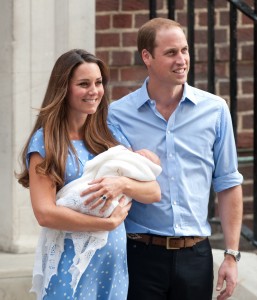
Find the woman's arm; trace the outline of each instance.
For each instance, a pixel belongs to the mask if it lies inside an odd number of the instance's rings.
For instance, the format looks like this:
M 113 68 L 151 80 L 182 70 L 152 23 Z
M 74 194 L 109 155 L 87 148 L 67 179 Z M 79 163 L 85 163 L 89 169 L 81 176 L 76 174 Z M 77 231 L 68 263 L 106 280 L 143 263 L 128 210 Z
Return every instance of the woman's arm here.
M 62 206 L 56 206 L 56 189 L 49 177 L 44 176 L 36 173 L 36 166 L 42 162 L 42 157 L 37 153 L 32 153 L 30 159 L 30 166 L 29 170 L 30 184 L 30 193 L 33 210 L 36 218 L 39 224 L 44 227 L 68 231 L 101 231 L 105 230 L 109 231 L 112 230 L 122 223 L 126 217 L 130 208 L 130 204 L 124 207 L 118 206 L 116 208 L 109 218 L 102 218 L 85 215 Z

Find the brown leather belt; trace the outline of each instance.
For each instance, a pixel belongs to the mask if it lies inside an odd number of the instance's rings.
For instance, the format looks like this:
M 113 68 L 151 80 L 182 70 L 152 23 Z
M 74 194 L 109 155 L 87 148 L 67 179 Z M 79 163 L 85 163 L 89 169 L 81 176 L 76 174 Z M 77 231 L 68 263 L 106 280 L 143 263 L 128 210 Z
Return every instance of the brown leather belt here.
M 202 241 L 208 237 L 200 237 L 196 236 L 192 237 L 172 237 L 160 236 L 144 234 L 136 234 L 132 233 L 134 234 L 126 234 L 129 239 L 137 240 L 136 241 L 144 243 L 148 245 L 150 244 L 160 246 L 166 247 L 166 249 L 178 249 L 192 247 L 199 242 Z

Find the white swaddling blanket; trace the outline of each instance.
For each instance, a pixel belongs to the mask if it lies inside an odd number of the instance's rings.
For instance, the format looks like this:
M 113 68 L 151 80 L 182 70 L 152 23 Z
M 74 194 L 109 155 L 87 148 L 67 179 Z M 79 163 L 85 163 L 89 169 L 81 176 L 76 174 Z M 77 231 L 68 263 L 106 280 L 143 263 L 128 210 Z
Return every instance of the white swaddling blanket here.
M 111 207 L 102 214 L 98 212 L 105 203 L 94 209 L 89 209 L 92 204 L 86 205 L 84 203 L 89 195 L 81 197 L 80 193 L 88 188 L 88 183 L 97 178 L 111 176 L 123 176 L 142 181 L 153 181 L 162 171 L 161 167 L 140 154 L 135 153 L 120 145 L 111 148 L 95 157 L 84 165 L 84 172 L 82 176 L 66 185 L 57 193 L 56 200 L 57 206 L 64 206 L 83 213 L 103 217 L 108 217 L 119 203 L 118 201 L 122 195 L 120 195 L 113 200 Z M 67 232 L 63 231 L 46 228 L 42 228 L 39 239 L 35 255 L 35 261 L 33 273 L 32 287 L 31 291 L 36 292 L 38 300 L 42 299 L 46 293 L 45 290 L 48 286 L 51 277 L 57 273 L 59 262 L 64 249 L 64 242 Z M 68 233 L 73 241 L 75 254 L 72 265 L 69 270 L 72 276 L 71 286 L 74 293 L 81 277 L 97 249 L 104 247 L 107 241 L 108 235 L 107 231 L 99 232 L 72 232 Z M 126 204 L 132 199 L 126 196 Z

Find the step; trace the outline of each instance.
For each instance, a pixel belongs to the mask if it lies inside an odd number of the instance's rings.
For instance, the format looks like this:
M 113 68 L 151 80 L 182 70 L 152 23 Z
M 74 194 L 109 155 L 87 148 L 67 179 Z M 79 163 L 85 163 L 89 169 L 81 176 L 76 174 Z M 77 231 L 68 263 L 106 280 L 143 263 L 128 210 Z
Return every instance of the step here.
M 0 300 L 35 300 L 36 298 L 34 293 L 28 293 L 31 287 L 32 275 L 32 271 L 34 259 L 34 254 L 18 254 L 4 253 L 0 253 Z
M 29 292 L 31 285 L 34 256 L 33 254 L 20 254 L 0 253 L 0 300 L 36 300 L 35 294 Z M 239 280 L 238 285 L 233 295 L 229 300 L 243 300 L 241 299 L 253 300 L 257 299 L 256 279 L 257 265 L 257 253 L 242 252 L 242 256 L 241 260 L 238 264 L 239 274 Z M 217 249 L 213 249 L 214 265 L 214 289 L 217 281 L 217 271 L 223 259 L 224 251 Z M 214 290 L 213 298 L 213 299 L 217 299 L 217 292 Z

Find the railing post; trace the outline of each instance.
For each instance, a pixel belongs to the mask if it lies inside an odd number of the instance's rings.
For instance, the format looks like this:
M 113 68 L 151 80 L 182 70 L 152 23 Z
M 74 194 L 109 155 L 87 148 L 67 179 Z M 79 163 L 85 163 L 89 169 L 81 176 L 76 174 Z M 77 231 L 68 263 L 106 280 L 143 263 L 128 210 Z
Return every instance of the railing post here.
M 235 140 L 237 140 L 237 8 L 233 5 L 230 2 L 230 108 Z
M 189 84 L 194 86 L 195 78 L 195 60 L 194 41 L 194 27 L 195 23 L 194 16 L 194 0 L 189 0 L 191 1 L 187 1 L 187 18 L 188 38 L 188 42 L 190 54 L 190 70 L 188 76 L 188 82 Z
M 208 3 L 208 63 L 208 84 L 208 88 L 207 86 L 208 92 L 215 94 L 215 53 L 214 46 L 215 42 L 214 35 L 214 0 L 209 0 Z M 211 187 L 210 192 L 208 210 L 208 217 L 211 221 L 215 216 L 215 193 L 213 187 Z
M 168 12 L 168 18 L 172 20 L 174 20 L 175 16 L 175 1 L 173 0 L 167 0 Z
M 149 0 L 149 9 L 150 7 L 149 12 L 149 19 L 151 19 L 156 18 L 157 14 L 156 13 L 156 0 Z
M 257 21 L 255 18 L 254 23 L 254 100 L 254 151 L 254 197 L 253 201 L 254 201 L 253 205 L 254 213 L 253 211 L 254 216 L 253 225 L 253 243 L 256 247 L 257 245 Z M 254 13 L 256 17 L 257 15 L 257 0 L 254 0 Z
M 208 92 L 213 93 L 214 95 L 215 91 L 215 46 L 215 41 L 214 36 L 215 38 L 214 27 L 214 0 L 209 0 L 208 3 Z

